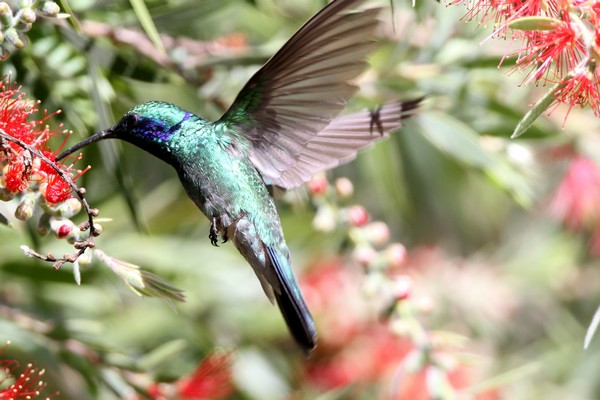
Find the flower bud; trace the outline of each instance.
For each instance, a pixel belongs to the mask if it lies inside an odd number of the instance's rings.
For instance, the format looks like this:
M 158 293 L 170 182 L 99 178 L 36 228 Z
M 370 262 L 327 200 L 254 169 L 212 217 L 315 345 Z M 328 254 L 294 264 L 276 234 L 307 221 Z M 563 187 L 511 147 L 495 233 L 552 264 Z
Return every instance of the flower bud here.
M 25 43 L 24 36 L 17 31 L 16 29 L 12 28 L 11 28 L 5 31 L 5 40 L 17 48 L 21 48 L 25 47 Z
M 8 190 L 9 189 L 4 188 L 0 188 L 0 201 L 8 201 L 12 200 L 15 196 L 15 193 Z
M 326 205 L 322 205 L 318 210 L 312 223 L 314 228 L 318 231 L 323 232 L 330 232 L 334 230 L 336 226 L 335 212 L 333 208 Z
M 410 297 L 412 291 L 413 285 L 412 278 L 407 275 L 402 275 L 394 278 L 394 287 L 393 285 L 394 296 L 398 301 L 405 300 Z
M 44 212 L 40 218 L 36 229 L 38 234 L 42 236 L 45 236 L 49 234 L 51 229 L 50 224 L 50 219 L 51 215 L 45 212 Z
M 20 0 L 19 3 L 19 8 L 23 9 L 26 8 L 31 8 L 34 2 L 34 0 Z
M 50 17 L 54 17 L 58 15 L 60 11 L 60 6 L 59 8 L 58 4 L 53 1 L 46 1 L 41 8 L 41 13 L 45 16 Z
M 377 251 L 370 246 L 366 245 L 362 245 L 356 247 L 353 252 L 352 256 L 355 261 L 361 265 L 366 267 L 372 263 L 376 260 L 378 255 Z
M 328 182 L 326 176 L 323 174 L 317 174 L 308 181 L 307 184 L 309 191 L 312 195 L 320 195 L 325 193 L 328 187 Z
M 0 61 L 4 61 L 7 60 L 10 56 L 10 51 L 3 46 L 0 46 Z M 4 40 L 4 36 L 2 34 L 2 40 Z
M 404 265 L 407 261 L 408 256 L 405 246 L 400 243 L 393 243 L 388 246 L 385 251 L 385 255 L 386 259 L 390 266 L 394 268 L 398 268 Z
M 1 22 L 3 26 L 12 26 L 13 22 L 13 14 L 12 10 L 9 5 L 5 2 L 0 2 L 0 22 Z
M 380 221 L 376 221 L 364 226 L 364 232 L 369 242 L 375 245 L 383 245 L 389 241 L 390 235 L 389 228 L 386 223 Z
M 36 201 L 36 193 L 31 192 L 24 195 L 15 212 L 15 217 L 20 220 L 25 221 L 29 220 L 32 216 L 34 212 Z
M 339 177 L 341 178 L 336 179 L 334 185 L 336 192 L 340 198 L 344 199 L 352 196 L 354 191 L 353 184 L 350 180 L 350 179 L 343 177 Z
M 96 236 L 96 237 L 103 233 L 103 226 L 97 223 L 94 223 L 94 231 L 95 229 L 94 236 Z
M 362 206 L 358 205 L 354 205 L 347 209 L 347 214 L 348 222 L 353 226 L 360 227 L 365 225 L 369 220 L 369 215 L 366 209 Z
M 50 226 L 52 231 L 57 238 L 62 239 L 67 239 L 70 243 L 75 241 L 79 239 L 80 231 L 70 219 L 62 218 L 50 217 Z
M 67 218 L 70 218 L 76 215 L 80 212 L 82 208 L 82 204 L 78 199 L 74 198 L 69 198 L 54 207 L 48 207 L 54 210 L 54 215 Z
M 36 21 L 36 15 L 34 10 L 30 8 L 22 8 L 21 10 L 20 17 L 20 21 L 25 23 L 27 24 L 31 24 Z

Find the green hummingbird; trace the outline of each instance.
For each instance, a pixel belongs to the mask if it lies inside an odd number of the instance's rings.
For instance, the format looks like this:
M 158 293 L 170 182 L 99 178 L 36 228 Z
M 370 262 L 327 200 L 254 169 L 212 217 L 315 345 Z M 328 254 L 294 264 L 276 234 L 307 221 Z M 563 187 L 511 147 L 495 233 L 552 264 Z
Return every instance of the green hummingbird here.
M 422 99 L 388 103 L 374 110 L 337 116 L 358 88 L 351 82 L 367 67 L 366 57 L 375 47 L 374 32 L 378 24 L 379 7 L 355 11 L 366 0 L 334 0 L 305 23 L 247 82 L 232 105 L 218 121 L 208 121 L 173 104 L 155 101 L 146 102 L 133 107 L 111 128 L 99 132 L 59 155 L 58 160 L 91 143 L 108 138 L 123 139 L 173 165 L 187 194 L 211 222 L 209 238 L 215 246 L 220 234 L 224 243 L 230 239 L 254 270 L 268 298 L 278 305 L 294 340 L 308 353 L 316 346 L 317 330 L 293 272 L 289 252 L 269 186 L 291 189 L 307 181 L 317 172 L 329 169 L 353 159 L 358 151 L 401 127 L 401 120 L 411 115 Z

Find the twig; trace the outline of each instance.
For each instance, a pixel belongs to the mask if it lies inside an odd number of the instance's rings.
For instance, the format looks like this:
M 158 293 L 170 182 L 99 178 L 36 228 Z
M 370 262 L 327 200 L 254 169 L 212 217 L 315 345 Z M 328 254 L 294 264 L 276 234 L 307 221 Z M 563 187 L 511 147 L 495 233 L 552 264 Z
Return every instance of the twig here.
M 53 262 L 53 268 L 58 269 L 67 262 L 74 262 L 89 248 L 95 248 L 94 237 L 98 236 L 100 232 L 96 228 L 93 220 L 99 213 L 98 209 L 91 208 L 88 203 L 85 197 L 85 189 L 77 186 L 69 174 L 62 169 L 40 151 L 34 147 L 22 141 L 7 134 L 4 130 L 0 129 L 0 145 L 4 148 L 3 139 L 16 144 L 20 147 L 39 158 L 53 169 L 70 187 L 76 194 L 83 206 L 88 217 L 89 231 L 88 238 L 84 241 L 75 242 L 74 246 L 78 250 L 77 253 L 64 255 L 62 258 L 57 258 L 51 254 L 45 256 L 34 251 L 26 247 L 21 248 L 27 255 L 49 262 Z

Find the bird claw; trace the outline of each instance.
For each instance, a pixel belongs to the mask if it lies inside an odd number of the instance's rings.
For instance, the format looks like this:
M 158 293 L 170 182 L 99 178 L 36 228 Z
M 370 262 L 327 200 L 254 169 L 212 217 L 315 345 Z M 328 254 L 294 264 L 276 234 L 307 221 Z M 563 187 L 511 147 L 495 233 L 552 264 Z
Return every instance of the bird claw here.
M 210 231 L 209 234 L 209 238 L 213 246 L 218 247 L 218 235 L 217 222 L 215 217 L 213 217 L 211 223 Z

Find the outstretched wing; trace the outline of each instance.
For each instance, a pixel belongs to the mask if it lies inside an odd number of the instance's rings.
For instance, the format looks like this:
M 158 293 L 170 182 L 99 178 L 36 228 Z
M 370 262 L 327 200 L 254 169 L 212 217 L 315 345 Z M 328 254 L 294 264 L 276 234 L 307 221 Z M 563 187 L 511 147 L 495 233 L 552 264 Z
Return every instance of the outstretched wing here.
M 252 77 L 239 94 L 231 107 L 217 123 L 226 125 L 243 134 L 251 145 L 250 158 L 260 172 L 271 182 L 281 186 L 281 177 L 291 166 L 296 165 L 307 144 L 336 117 L 357 88 L 351 83 L 366 67 L 365 59 L 374 46 L 373 33 L 378 23 L 377 18 L 380 9 L 374 8 L 356 12 L 351 11 L 365 0 L 335 0 L 306 22 L 281 49 Z
M 351 161 L 356 157 L 358 151 L 367 148 L 377 140 L 384 138 L 402 126 L 402 120 L 413 115 L 422 98 L 408 101 L 388 103 L 379 108 L 369 111 L 367 110 L 338 117 L 310 140 L 296 157 L 296 161 L 291 165 L 276 179 L 270 178 L 270 183 L 288 189 L 298 186 L 310 179 L 315 173 L 333 168 Z

